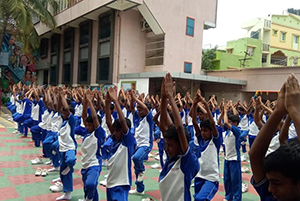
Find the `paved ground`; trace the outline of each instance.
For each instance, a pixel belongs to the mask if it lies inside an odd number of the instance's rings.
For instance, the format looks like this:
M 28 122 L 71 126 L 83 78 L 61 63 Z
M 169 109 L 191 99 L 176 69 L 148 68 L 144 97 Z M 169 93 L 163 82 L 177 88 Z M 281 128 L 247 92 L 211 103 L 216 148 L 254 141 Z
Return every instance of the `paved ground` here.
M 36 158 L 37 156 L 41 156 L 41 148 L 34 148 L 30 138 L 21 138 L 18 135 L 12 134 L 15 126 L 13 122 L 8 121 L 9 116 L 5 114 L 8 111 L 3 107 L 0 117 L 0 200 L 6 200 L 19 201 L 23 200 L 28 201 L 53 201 L 57 197 L 61 195 L 61 193 L 51 193 L 49 187 L 51 185 L 51 180 L 58 177 L 58 173 L 49 173 L 49 175 L 45 177 L 35 177 L 34 175 L 36 168 L 51 168 L 46 165 L 38 165 L 34 166 L 30 164 L 30 160 Z M 146 196 L 129 196 L 129 201 L 140 201 L 142 198 L 151 197 L 155 200 L 159 200 L 160 196 L 158 188 L 158 180 L 159 170 L 149 168 L 153 164 L 157 162 L 151 157 L 148 162 L 145 162 L 146 166 L 146 175 L 145 180 L 146 192 Z M 76 201 L 83 197 L 82 184 L 80 172 L 81 164 L 80 139 L 79 142 L 78 152 L 74 175 L 74 189 L 72 201 Z M 260 199 L 251 185 L 249 186 L 248 192 L 243 194 L 243 201 L 255 201 Z M 219 191 L 213 200 L 216 201 L 222 201 L 224 198 L 224 188 L 222 179 L 221 178 L 219 189 Z M 106 191 L 105 187 L 99 186 L 98 191 L 100 195 L 100 200 L 104 201 L 106 197 L 105 192 Z M 242 174 L 243 181 L 249 184 L 251 174 Z M 106 167 L 103 167 L 103 170 L 99 179 L 99 181 L 103 180 L 108 171 Z M 220 157 L 220 163 L 221 177 L 223 172 L 223 164 L 224 158 L 222 154 Z M 156 144 L 152 153 L 154 154 L 158 152 Z M 249 163 L 243 163 L 244 165 L 249 167 Z M 194 191 L 192 187 L 190 191 Z

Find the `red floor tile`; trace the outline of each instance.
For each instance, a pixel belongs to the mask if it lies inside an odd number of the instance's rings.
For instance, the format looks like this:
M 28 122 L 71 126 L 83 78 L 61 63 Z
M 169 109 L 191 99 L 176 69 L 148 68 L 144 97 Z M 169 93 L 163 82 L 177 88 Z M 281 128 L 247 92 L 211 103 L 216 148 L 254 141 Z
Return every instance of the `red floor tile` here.
M 158 200 L 160 200 L 161 199 L 160 192 L 159 190 L 155 190 L 157 191 L 153 191 L 147 192 L 147 194 Z
M 13 168 L 22 167 L 26 167 L 29 165 L 24 161 L 4 161 L 6 162 L 1 162 L 0 164 L 0 168 Z
M 20 155 L 20 157 L 24 160 L 33 160 L 38 157 L 41 157 L 41 154 L 32 154 L 28 155 Z
M 23 140 L 21 139 L 2 139 L 1 142 L 4 143 L 14 143 L 23 142 Z
M 17 185 L 26 184 L 30 183 L 43 182 L 45 181 L 43 177 L 38 177 L 32 174 L 28 175 L 23 175 L 13 176 L 9 176 L 8 178 L 10 181 L 12 185 Z
M 16 191 L 14 187 L 7 187 L 3 188 L 0 188 L 0 200 L 6 200 L 10 199 L 19 198 L 20 196 L 17 191 Z
M 98 184 L 98 188 L 102 191 L 106 193 L 106 187 L 99 185 Z
M 157 182 L 159 181 L 159 177 L 152 177 L 151 179 Z
M 7 156 L 14 155 L 16 154 L 12 151 L 1 151 L 0 154 L 0 156 Z
M 6 146 L 2 143 L 0 143 L 0 147 L 4 147 Z
M 242 174 L 242 181 L 245 181 L 250 183 L 250 182 L 252 175 L 248 174 Z
M 77 178 L 73 179 L 73 189 L 75 190 L 79 189 L 83 189 L 83 183 L 81 178 Z
M 0 169 L 0 177 L 6 176 L 4 174 Z
M 54 200 L 58 197 L 62 195 L 61 193 L 48 193 L 50 194 L 37 195 L 39 196 L 26 197 L 25 196 L 24 201 L 43 201 L 50 200 Z
M 31 147 L 27 145 L 28 146 L 11 146 L 10 149 L 13 150 L 26 150 L 33 149 L 33 147 Z
M 0 135 L 3 137 L 15 137 L 17 135 L 15 134 L 4 134 L 4 133 Z
M 6 128 L 0 128 L 0 132 L 7 132 Z
M 213 201 L 223 201 L 224 198 L 225 197 L 219 194 L 216 194 L 212 200 Z

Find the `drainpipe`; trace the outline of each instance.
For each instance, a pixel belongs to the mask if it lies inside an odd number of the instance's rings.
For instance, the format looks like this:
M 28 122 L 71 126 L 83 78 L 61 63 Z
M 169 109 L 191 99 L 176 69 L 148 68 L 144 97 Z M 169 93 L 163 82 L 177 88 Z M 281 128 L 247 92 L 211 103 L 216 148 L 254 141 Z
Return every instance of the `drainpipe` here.
M 120 66 L 120 45 L 121 29 L 121 22 L 120 11 L 117 11 L 118 23 L 118 43 L 117 41 L 118 45 L 118 51 L 117 49 L 118 53 L 116 54 L 118 54 L 117 67 L 117 83 L 119 83 Z

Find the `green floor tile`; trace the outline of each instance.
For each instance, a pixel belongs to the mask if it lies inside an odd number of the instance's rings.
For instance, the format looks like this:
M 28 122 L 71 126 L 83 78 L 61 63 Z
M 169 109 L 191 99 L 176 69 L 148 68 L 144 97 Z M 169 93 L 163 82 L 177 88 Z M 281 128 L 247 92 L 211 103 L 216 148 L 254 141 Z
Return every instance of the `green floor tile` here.
M 16 191 L 18 192 L 21 197 L 28 197 L 45 194 L 50 193 L 49 186 L 50 188 L 51 184 L 44 182 L 38 182 L 36 183 L 24 184 L 15 186 Z
M 9 147 L 18 146 L 29 146 L 28 143 L 24 142 L 16 142 L 18 143 L 13 142 L 11 143 L 5 143 L 5 145 Z
M 42 154 L 39 150 L 38 148 L 33 148 L 35 149 L 26 149 L 18 150 L 14 150 L 14 153 L 20 155 L 24 155 L 37 154 L 41 154 L 42 156 Z
M 10 168 L 1 168 L 1 170 L 4 174 L 5 176 L 9 176 L 24 175 L 30 174 L 34 175 L 35 171 L 35 169 L 29 166 L 30 167 L 26 167 Z
M 8 178 L 6 177 L 0 177 L 0 188 L 8 187 L 12 185 Z
M 0 161 L 22 161 L 22 158 L 18 155 L 11 155 L 7 156 L 0 156 Z

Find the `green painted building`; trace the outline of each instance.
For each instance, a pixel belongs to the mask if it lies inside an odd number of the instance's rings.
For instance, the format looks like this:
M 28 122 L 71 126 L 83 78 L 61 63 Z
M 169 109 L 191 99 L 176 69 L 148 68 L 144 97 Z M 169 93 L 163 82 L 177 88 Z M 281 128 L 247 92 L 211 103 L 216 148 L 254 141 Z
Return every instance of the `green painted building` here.
M 227 42 L 227 46 L 226 51 L 217 51 L 216 54 L 216 58 L 214 61 L 214 66 L 213 70 L 223 70 L 235 68 L 244 68 L 242 67 L 249 68 L 259 67 L 261 66 L 262 56 L 261 51 L 262 53 L 262 41 L 258 39 L 250 38 L 241 38 L 241 39 L 230 41 Z

